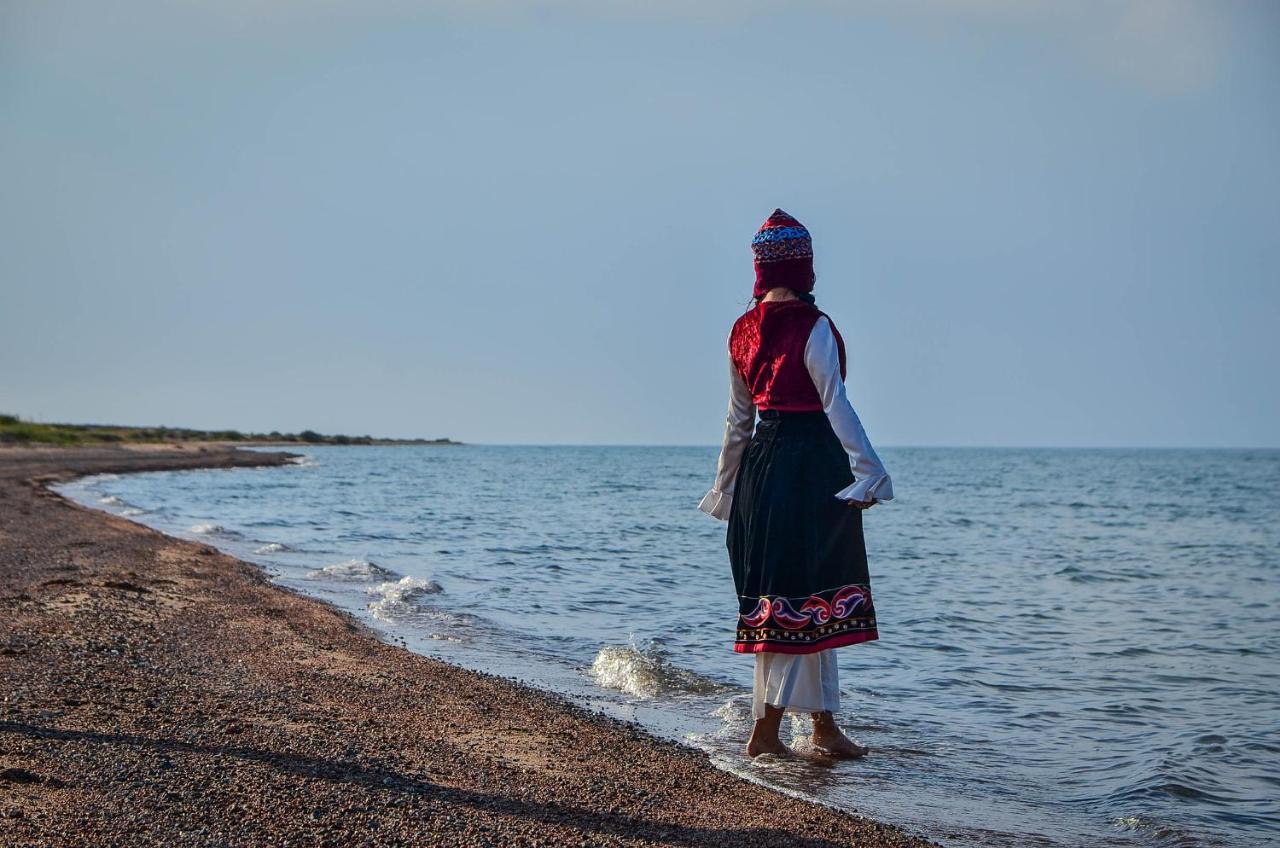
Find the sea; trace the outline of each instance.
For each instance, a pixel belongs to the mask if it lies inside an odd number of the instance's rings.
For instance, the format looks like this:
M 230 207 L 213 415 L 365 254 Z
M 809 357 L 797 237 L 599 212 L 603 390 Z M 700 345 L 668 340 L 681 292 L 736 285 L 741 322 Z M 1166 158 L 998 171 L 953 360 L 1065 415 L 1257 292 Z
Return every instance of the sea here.
M 1254 846 L 1280 844 L 1280 450 L 886 448 L 881 451 L 898 497 L 863 514 L 881 640 L 839 649 L 842 727 L 872 752 L 862 760 L 833 763 L 811 756 L 747 759 L 753 658 L 731 652 L 736 606 L 725 546 L 725 525 L 695 509 L 714 476 L 715 447 L 463 446 L 308 447 L 295 463 L 280 467 L 95 476 L 59 487 L 72 499 L 188 539 L 199 539 L 260 566 L 278 583 L 351 612 L 387 639 L 411 650 L 543 688 L 707 752 L 717 766 L 786 792 L 901 825 L 950 846 Z M 783 737 L 805 752 L 805 719 L 791 717 Z

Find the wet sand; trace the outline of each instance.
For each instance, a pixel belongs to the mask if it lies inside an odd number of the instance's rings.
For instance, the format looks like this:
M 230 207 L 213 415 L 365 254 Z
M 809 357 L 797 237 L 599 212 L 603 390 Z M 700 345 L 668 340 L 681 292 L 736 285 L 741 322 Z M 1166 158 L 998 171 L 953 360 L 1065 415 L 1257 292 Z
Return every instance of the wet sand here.
M 259 569 L 201 544 L 182 541 L 114 516 L 78 506 L 47 490 L 45 484 L 89 473 L 280 464 L 286 453 L 253 453 L 215 446 L 156 447 L 0 448 L 0 846 L 202 845 L 681 846 L 921 846 L 932 844 L 887 825 L 781 795 L 717 769 L 698 751 L 652 737 L 638 727 L 587 712 L 560 698 L 386 645 L 348 614 L 269 583 Z

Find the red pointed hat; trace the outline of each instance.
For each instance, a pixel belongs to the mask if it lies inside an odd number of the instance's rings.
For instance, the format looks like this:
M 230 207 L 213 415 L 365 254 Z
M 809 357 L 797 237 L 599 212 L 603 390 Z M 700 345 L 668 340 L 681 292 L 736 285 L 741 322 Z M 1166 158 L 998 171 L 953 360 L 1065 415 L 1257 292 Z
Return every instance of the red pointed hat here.
M 770 288 L 785 287 L 800 292 L 811 292 L 814 283 L 812 243 L 809 231 L 796 219 L 781 209 L 775 209 L 758 231 L 752 242 L 756 275 L 754 297 L 762 297 Z

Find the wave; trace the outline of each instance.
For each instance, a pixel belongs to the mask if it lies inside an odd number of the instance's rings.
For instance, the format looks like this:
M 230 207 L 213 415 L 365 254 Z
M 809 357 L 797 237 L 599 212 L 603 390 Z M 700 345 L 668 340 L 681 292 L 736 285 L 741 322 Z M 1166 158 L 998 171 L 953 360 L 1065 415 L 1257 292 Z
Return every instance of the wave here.
M 118 508 L 115 513 L 123 517 L 133 517 L 145 514 L 149 511 L 133 505 L 119 496 L 110 494 L 101 496 L 96 501 L 103 506 Z
M 387 581 L 367 589 L 367 593 L 376 597 L 368 606 L 369 611 L 377 618 L 387 621 L 393 621 L 411 611 L 418 600 L 425 596 L 443 592 L 443 588 L 438 582 L 410 576 L 406 576 L 394 581 Z
M 199 523 L 188 528 L 189 532 L 194 534 L 201 535 L 221 536 L 227 538 L 239 538 L 240 534 L 235 531 L 214 523 Z
M 635 646 L 606 646 L 601 648 L 595 657 L 589 671 L 591 676 L 600 687 L 621 691 L 638 698 L 653 698 L 666 693 L 711 694 L 724 691 L 727 686 L 671 663 L 661 646 L 651 643 L 643 648 Z
M 254 550 L 254 554 L 268 554 L 286 552 L 294 550 L 287 544 L 273 542 L 262 545 Z
M 1200 843 L 1193 834 L 1173 824 L 1159 822 L 1145 815 L 1125 815 L 1113 819 L 1112 824 L 1118 831 L 1130 833 L 1140 834 L 1161 844 L 1182 845 L 1195 845 Z
M 306 576 L 311 579 L 325 579 L 351 581 L 364 581 L 383 580 L 398 577 L 396 573 L 370 561 L 361 559 L 351 559 L 325 566 L 319 569 L 310 571 Z

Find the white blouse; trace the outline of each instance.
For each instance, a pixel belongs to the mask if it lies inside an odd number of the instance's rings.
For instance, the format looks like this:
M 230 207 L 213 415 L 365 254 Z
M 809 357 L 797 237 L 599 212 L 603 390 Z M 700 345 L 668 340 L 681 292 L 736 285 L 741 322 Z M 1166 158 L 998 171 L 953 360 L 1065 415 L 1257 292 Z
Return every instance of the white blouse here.
M 804 362 L 818 392 L 831 426 L 848 456 L 855 483 L 833 494 L 837 499 L 884 502 L 893 499 L 892 481 L 871 444 L 854 409 L 848 399 L 840 371 L 838 347 L 828 319 L 822 315 L 814 326 L 805 347 Z M 715 483 L 699 504 L 699 509 L 721 520 L 728 520 L 737 470 L 754 428 L 756 409 L 749 389 L 730 358 L 730 396 L 723 442 L 718 462 Z

